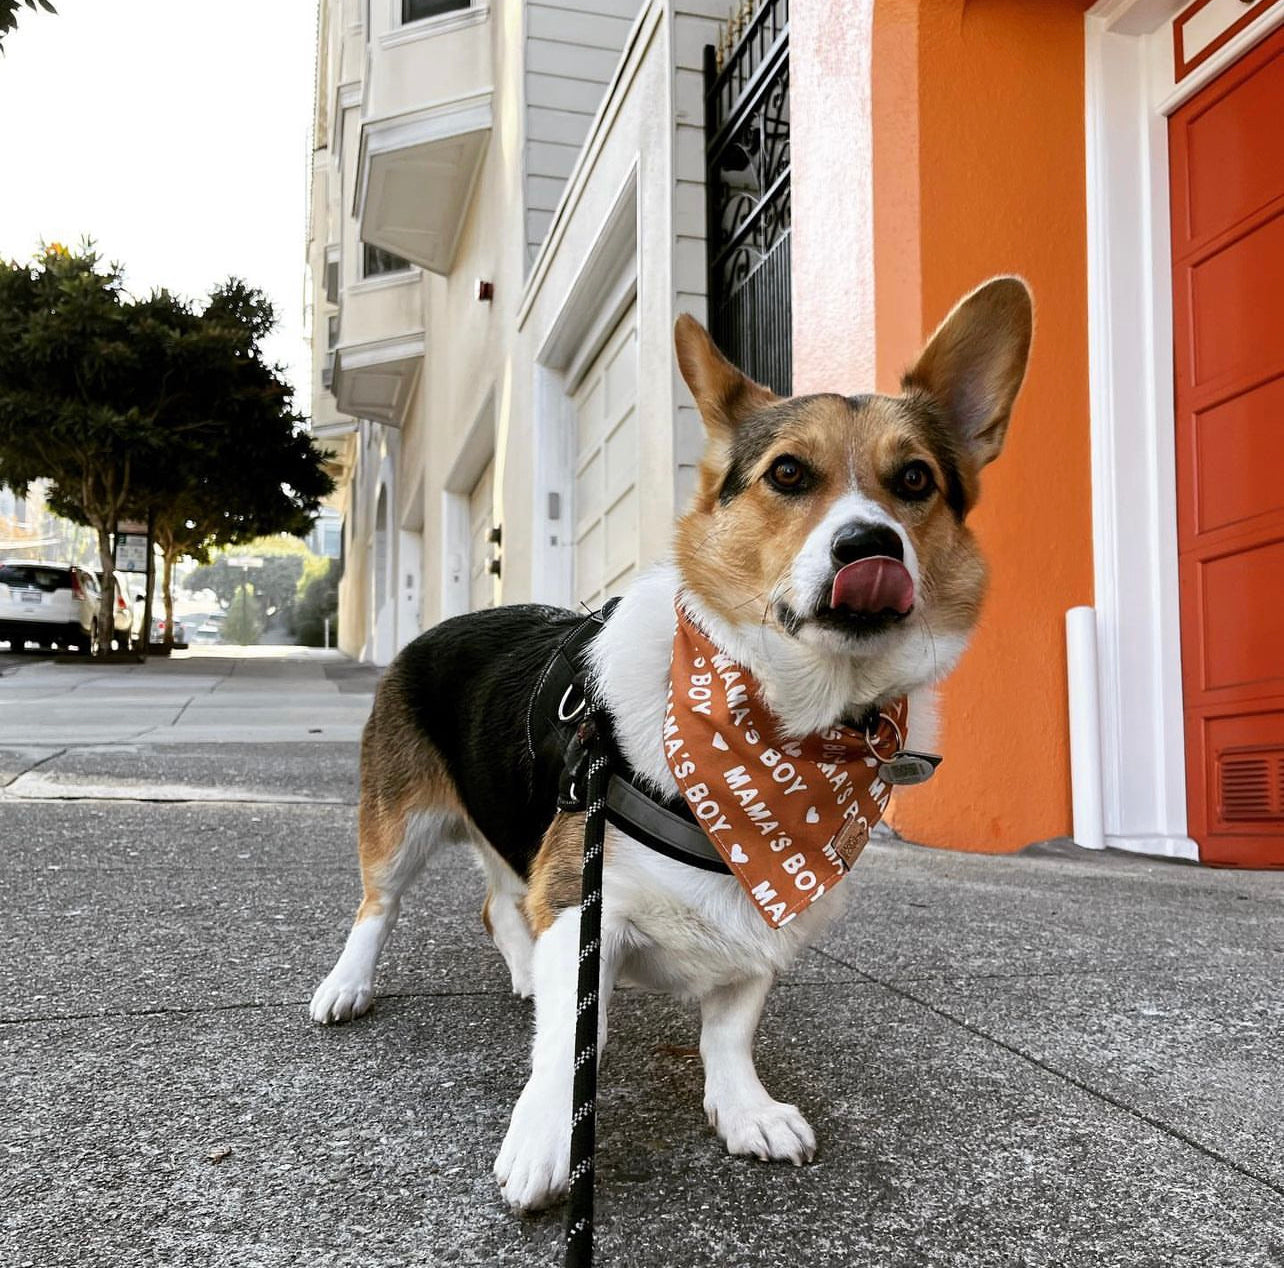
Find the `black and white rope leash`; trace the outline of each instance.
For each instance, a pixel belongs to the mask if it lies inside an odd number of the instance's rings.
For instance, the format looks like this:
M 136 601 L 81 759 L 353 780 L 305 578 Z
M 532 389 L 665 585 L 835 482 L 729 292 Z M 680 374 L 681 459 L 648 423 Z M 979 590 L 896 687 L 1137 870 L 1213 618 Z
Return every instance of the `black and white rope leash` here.
M 566 1224 L 566 1268 L 590 1268 L 593 1258 L 595 1151 L 599 1020 L 603 865 L 607 786 L 611 775 L 608 750 L 591 715 L 582 723 L 577 737 L 589 753 L 587 774 L 584 847 L 581 899 L 569 1188 Z

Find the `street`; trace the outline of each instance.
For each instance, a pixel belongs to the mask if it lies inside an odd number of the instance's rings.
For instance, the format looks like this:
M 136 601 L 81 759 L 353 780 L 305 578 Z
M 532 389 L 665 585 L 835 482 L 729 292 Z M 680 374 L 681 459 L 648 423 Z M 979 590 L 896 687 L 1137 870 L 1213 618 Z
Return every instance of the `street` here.
M 377 673 L 329 652 L 207 648 L 138 667 L 0 657 L 0 890 L 7 908 L 0 944 L 0 1244 L 5 1265 L 553 1265 L 560 1262 L 560 1212 L 519 1220 L 504 1205 L 489 1171 L 525 1075 L 530 1017 L 479 920 L 483 882 L 468 856 L 443 851 L 410 897 L 384 958 L 374 1012 L 351 1026 L 312 1026 L 305 1003 L 338 952 L 359 896 L 354 844 L 358 741 Z M 599 1115 L 598 1248 L 600 1265 L 1052 1267 L 1284 1265 L 1284 873 L 1216 871 L 1052 843 L 1001 859 L 887 842 L 873 844 L 856 867 L 850 917 L 771 994 L 757 1045 L 763 1082 L 806 1112 L 821 1142 L 817 1163 L 798 1169 L 729 1158 L 704 1120 L 695 1008 L 630 990 L 615 998 Z

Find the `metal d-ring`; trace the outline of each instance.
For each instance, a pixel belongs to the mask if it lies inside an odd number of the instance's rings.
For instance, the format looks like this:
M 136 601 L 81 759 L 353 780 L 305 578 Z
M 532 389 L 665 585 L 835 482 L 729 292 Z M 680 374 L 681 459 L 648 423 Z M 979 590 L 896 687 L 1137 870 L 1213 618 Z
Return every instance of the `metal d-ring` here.
M 565 709 L 567 699 L 576 688 L 576 684 L 570 683 L 565 690 L 558 706 L 557 714 L 559 722 L 571 722 L 583 713 L 587 704 L 587 696 L 581 692 L 581 698 L 577 706 L 568 713 Z
M 890 724 L 895 733 L 896 745 L 894 752 L 890 757 L 884 757 L 878 750 L 876 745 L 877 733 L 882 728 L 877 726 L 873 735 L 869 728 L 865 728 L 865 740 L 873 756 L 883 762 L 888 761 L 904 748 L 904 734 L 896 719 L 880 711 L 879 715 L 879 722 L 885 721 Z

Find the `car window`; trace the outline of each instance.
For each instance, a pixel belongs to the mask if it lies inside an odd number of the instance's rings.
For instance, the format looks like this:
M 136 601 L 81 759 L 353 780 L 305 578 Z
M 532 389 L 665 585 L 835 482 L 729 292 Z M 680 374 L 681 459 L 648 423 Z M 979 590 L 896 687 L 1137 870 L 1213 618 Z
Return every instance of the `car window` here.
M 0 584 L 30 588 L 34 587 L 46 592 L 70 588 L 70 570 L 39 565 L 20 563 L 10 563 L 0 567 Z

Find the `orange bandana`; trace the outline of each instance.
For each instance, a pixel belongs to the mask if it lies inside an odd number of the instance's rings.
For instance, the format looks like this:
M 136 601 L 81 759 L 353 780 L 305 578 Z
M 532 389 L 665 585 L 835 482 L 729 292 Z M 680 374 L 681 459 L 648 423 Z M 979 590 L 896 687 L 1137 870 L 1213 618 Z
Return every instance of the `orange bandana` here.
M 721 652 L 679 606 L 664 730 L 665 758 L 694 816 L 770 925 L 781 928 L 838 882 L 858 858 L 889 802 L 891 790 L 877 768 L 901 746 L 908 705 L 903 698 L 884 708 L 872 734 L 837 725 L 798 741 L 781 738 L 775 718 L 761 699 L 759 686 L 748 671 Z

